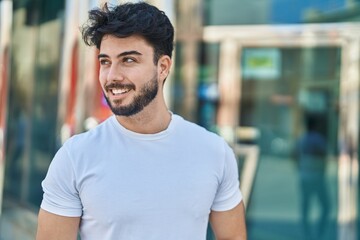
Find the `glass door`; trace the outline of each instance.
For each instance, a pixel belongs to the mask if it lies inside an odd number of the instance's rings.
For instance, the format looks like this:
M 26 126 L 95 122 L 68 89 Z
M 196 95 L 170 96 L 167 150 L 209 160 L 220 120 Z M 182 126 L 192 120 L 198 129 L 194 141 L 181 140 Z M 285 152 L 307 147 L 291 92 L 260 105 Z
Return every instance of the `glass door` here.
M 256 176 L 248 205 L 247 212 L 249 239 L 337 239 L 336 231 L 338 206 L 337 201 L 338 189 L 337 168 L 337 147 L 339 92 L 341 49 L 337 47 L 268 48 L 256 47 L 243 48 L 239 61 L 241 65 L 242 79 L 239 119 L 239 128 L 253 128 L 258 132 L 258 137 L 254 143 L 259 147 L 260 152 L 258 160 Z M 246 144 L 240 136 L 235 144 Z
M 233 147 L 239 161 L 240 183 L 247 211 L 247 223 L 249 239 L 255 240 L 310 239 L 336 240 L 341 239 L 357 240 L 358 204 L 358 153 L 359 120 L 360 40 L 360 24 L 339 24 L 266 25 L 250 26 L 205 26 L 203 39 L 206 44 L 219 44 L 218 85 L 218 97 L 216 113 L 216 129 Z

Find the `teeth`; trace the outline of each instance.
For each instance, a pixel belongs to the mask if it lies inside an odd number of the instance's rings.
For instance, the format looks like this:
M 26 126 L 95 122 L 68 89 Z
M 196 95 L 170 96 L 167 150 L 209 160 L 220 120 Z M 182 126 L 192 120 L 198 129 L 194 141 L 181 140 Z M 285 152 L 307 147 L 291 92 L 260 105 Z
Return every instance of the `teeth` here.
M 112 89 L 112 92 L 114 95 L 121 94 L 128 92 L 129 92 L 129 89 Z

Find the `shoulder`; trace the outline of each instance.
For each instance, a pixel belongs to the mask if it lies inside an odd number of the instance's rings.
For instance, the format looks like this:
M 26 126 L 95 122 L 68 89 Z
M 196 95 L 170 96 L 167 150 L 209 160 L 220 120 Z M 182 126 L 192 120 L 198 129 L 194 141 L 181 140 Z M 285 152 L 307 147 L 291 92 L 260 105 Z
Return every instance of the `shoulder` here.
M 178 115 L 174 114 L 173 117 L 176 122 L 176 127 L 182 131 L 184 131 L 187 133 L 191 133 L 191 135 L 196 135 L 208 137 L 216 139 L 220 139 L 221 137 L 215 133 L 210 131 L 203 127 L 193 122 L 189 121 Z
M 90 146 L 95 144 L 99 144 L 105 139 L 109 138 L 114 132 L 114 126 L 113 121 L 114 121 L 113 117 L 110 117 L 101 123 L 97 126 L 85 132 L 74 135 L 71 137 L 64 143 L 63 148 L 65 148 L 70 151 L 72 151 L 75 149 L 80 149 L 84 147 L 90 147 Z
M 210 131 L 203 127 L 197 124 L 184 119 L 178 115 L 174 115 L 175 119 L 177 122 L 177 135 L 182 138 L 186 139 L 189 143 L 193 143 L 197 145 L 201 145 L 210 151 L 213 150 L 229 150 L 230 148 L 224 138 L 215 133 Z

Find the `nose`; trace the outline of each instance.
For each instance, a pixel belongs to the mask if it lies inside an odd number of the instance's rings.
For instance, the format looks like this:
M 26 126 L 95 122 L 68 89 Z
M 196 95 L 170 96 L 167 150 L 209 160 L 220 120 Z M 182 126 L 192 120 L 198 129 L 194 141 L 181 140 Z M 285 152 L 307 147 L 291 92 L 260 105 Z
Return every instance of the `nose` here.
M 106 78 L 107 82 L 120 81 L 121 81 L 125 78 L 124 77 L 123 71 L 121 67 L 115 64 L 113 64 L 109 67 Z

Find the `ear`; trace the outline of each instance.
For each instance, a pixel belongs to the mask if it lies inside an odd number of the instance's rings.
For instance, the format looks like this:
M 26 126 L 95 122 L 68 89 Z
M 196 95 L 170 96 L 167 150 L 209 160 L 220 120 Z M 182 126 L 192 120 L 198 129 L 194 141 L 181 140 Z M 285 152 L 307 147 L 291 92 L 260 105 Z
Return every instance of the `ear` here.
M 172 63 L 172 62 L 171 58 L 167 55 L 162 55 L 164 56 L 161 56 L 158 62 L 158 72 L 159 78 L 163 83 L 165 79 L 166 79 L 169 74 Z

